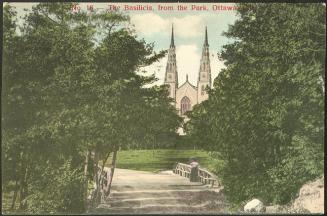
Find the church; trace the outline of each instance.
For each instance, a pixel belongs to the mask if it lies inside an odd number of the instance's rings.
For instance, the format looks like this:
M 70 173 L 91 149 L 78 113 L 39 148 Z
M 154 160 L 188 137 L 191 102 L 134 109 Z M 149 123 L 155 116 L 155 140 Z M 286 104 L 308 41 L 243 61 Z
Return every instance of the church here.
M 202 54 L 198 76 L 197 86 L 192 85 L 188 80 L 188 75 L 186 75 L 186 82 L 179 86 L 178 79 L 178 73 L 177 69 L 175 48 L 174 39 L 174 31 L 172 26 L 171 41 L 170 46 L 168 52 L 168 57 L 165 76 L 164 84 L 169 86 L 169 96 L 174 99 L 174 104 L 180 116 L 185 117 L 185 112 L 192 110 L 193 106 L 202 102 L 203 101 L 208 99 L 208 95 L 206 91 L 207 87 L 211 88 L 211 72 L 209 54 L 209 46 L 208 42 L 207 27 L 205 30 L 205 35 L 203 47 Z

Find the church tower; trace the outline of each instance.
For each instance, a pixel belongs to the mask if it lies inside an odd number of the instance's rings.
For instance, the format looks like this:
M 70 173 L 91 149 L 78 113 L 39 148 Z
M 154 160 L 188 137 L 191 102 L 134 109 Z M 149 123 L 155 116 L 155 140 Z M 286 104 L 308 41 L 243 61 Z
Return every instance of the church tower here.
M 168 51 L 168 59 L 166 67 L 166 71 L 164 84 L 169 85 L 169 96 L 174 99 L 176 99 L 176 91 L 178 87 L 178 77 L 176 61 L 176 57 L 174 41 L 174 30 L 172 25 L 171 41 L 170 46 L 170 47 Z
M 198 103 L 200 103 L 203 101 L 208 99 L 208 95 L 206 91 L 207 85 L 210 89 L 211 85 L 211 72 L 209 54 L 209 48 L 207 31 L 207 27 L 206 26 L 205 33 L 205 37 L 200 64 L 199 74 L 197 90 L 198 98 Z

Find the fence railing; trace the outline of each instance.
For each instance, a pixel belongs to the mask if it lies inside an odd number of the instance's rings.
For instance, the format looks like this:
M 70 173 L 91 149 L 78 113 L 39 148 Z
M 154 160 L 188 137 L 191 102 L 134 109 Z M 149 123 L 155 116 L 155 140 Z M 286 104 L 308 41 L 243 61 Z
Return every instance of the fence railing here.
M 105 194 L 107 194 L 109 190 L 110 177 L 111 169 L 107 167 L 104 167 L 103 171 L 101 174 L 101 169 L 99 166 L 98 174 L 100 181 L 100 187 L 101 185 L 100 191 Z
M 198 181 L 203 183 L 204 184 L 208 184 L 214 186 L 220 186 L 220 184 L 217 178 L 217 176 L 207 170 L 203 168 L 199 167 L 198 170 L 198 176 L 197 174 Z M 174 168 L 173 171 L 175 174 L 188 178 L 190 178 L 191 168 L 192 168 L 190 165 L 182 163 L 177 163 Z
M 181 163 L 177 163 L 175 166 L 175 168 L 173 170 L 174 173 L 181 176 L 188 178 L 190 178 L 191 168 L 191 166 L 186 164 Z

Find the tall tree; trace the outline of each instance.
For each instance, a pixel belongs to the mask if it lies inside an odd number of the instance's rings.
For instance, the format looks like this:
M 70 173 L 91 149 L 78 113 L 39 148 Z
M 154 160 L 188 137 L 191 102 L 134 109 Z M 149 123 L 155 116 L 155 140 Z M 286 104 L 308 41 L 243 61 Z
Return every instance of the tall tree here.
M 92 74 L 92 80 L 97 82 L 90 85 L 90 90 L 94 95 L 95 103 L 93 106 L 94 110 L 98 117 L 97 121 L 98 144 L 93 142 L 98 152 L 113 152 L 113 158 L 112 165 L 116 164 L 115 163 L 117 152 L 120 148 L 124 149 L 133 148 L 148 148 L 155 138 L 160 133 L 167 133 L 174 134 L 180 121 L 172 106 L 170 105 L 166 89 L 162 87 L 157 87 L 145 88 L 144 86 L 155 81 L 155 77 L 146 77 L 135 73 L 142 67 L 148 65 L 157 60 L 165 54 L 165 52 L 155 54 L 151 45 L 147 45 L 144 41 L 137 40 L 135 36 L 125 29 L 117 29 L 113 27 L 108 34 L 95 50 L 95 69 L 97 73 Z M 106 127 L 104 131 L 100 130 L 102 126 Z M 99 158 L 104 163 L 106 158 Z M 114 167 L 112 167 L 111 174 L 114 174 Z M 98 191 L 101 187 L 97 186 Z
M 193 118 L 190 122 L 190 135 L 196 134 L 206 123 L 212 145 L 209 149 L 219 152 L 219 155 L 225 162 L 219 173 L 231 201 L 237 203 L 256 196 L 267 202 L 285 203 L 295 196 L 298 189 L 305 182 L 323 173 L 324 106 L 325 34 L 325 15 L 326 9 L 323 4 L 239 4 L 238 14 L 239 18 L 224 35 L 234 38 L 235 42 L 225 46 L 221 56 L 225 61 L 227 68 L 221 71 L 214 83 L 214 88 L 210 93 L 208 103 L 203 105 L 206 112 L 200 115 L 192 114 Z
M 83 191 L 78 187 L 82 181 L 80 175 L 80 164 L 82 159 L 80 153 L 82 147 L 78 139 L 78 130 L 74 130 L 80 122 L 76 117 L 79 112 L 82 96 L 86 89 L 81 87 L 81 76 L 92 67 L 90 63 L 92 47 L 91 39 L 92 33 L 85 25 L 82 14 L 71 15 L 71 4 L 47 4 L 36 5 L 32 12 L 25 17 L 21 33 L 17 38 L 14 45 L 10 47 L 12 54 L 9 61 L 3 63 L 8 67 L 4 70 L 5 84 L 3 122 L 4 128 L 5 146 L 11 142 L 17 145 L 14 155 L 4 154 L 5 166 L 8 160 L 14 160 L 16 165 L 15 169 L 18 174 L 20 208 L 30 212 L 51 212 L 55 211 L 80 212 L 84 211 L 84 206 L 79 204 L 82 199 L 77 195 Z M 70 202 L 66 202 L 63 197 L 70 198 Z M 67 179 L 62 176 L 65 171 Z M 75 197 L 69 194 L 76 193 Z
M 86 198 L 88 191 L 88 179 L 94 180 L 99 190 L 101 181 L 98 175 L 99 162 L 102 161 L 102 169 L 111 152 L 116 156 L 119 148 L 148 147 L 150 142 L 159 134 L 164 133 L 174 134 L 180 120 L 171 105 L 164 87 L 145 88 L 144 86 L 154 81 L 154 77 L 147 77 L 137 74 L 141 67 L 148 65 L 162 57 L 166 52 L 154 53 L 152 46 L 137 38 L 130 29 L 125 29 L 123 25 L 129 18 L 119 13 L 71 13 L 72 3 L 39 3 L 24 19 L 20 35 L 15 35 L 16 27 L 14 21 L 15 13 L 9 6 L 5 6 L 5 28 L 3 76 L 3 113 L 2 117 L 4 151 L 2 156 L 6 186 L 15 183 L 13 207 L 18 196 L 20 204 L 20 210 L 31 213 L 81 213 L 86 211 Z M 100 191 L 96 190 L 96 200 Z

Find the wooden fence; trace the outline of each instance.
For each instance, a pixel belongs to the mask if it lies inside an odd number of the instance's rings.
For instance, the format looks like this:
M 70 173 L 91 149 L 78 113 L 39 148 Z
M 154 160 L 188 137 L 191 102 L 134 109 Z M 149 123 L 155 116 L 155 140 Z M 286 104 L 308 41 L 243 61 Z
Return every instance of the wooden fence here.
M 220 184 L 216 176 L 207 170 L 199 167 L 198 170 L 198 181 L 203 183 L 204 184 L 208 184 L 214 186 L 220 186 Z M 173 172 L 178 175 L 188 178 L 190 178 L 191 168 L 191 166 L 187 164 L 181 163 L 177 163 L 174 167 Z
M 104 167 L 104 169 L 102 173 L 101 174 L 101 169 L 99 165 L 98 174 L 100 180 L 100 184 L 101 188 L 100 187 L 101 194 L 106 194 L 104 195 L 108 194 L 109 188 L 110 179 L 110 175 L 111 169 L 107 167 Z

